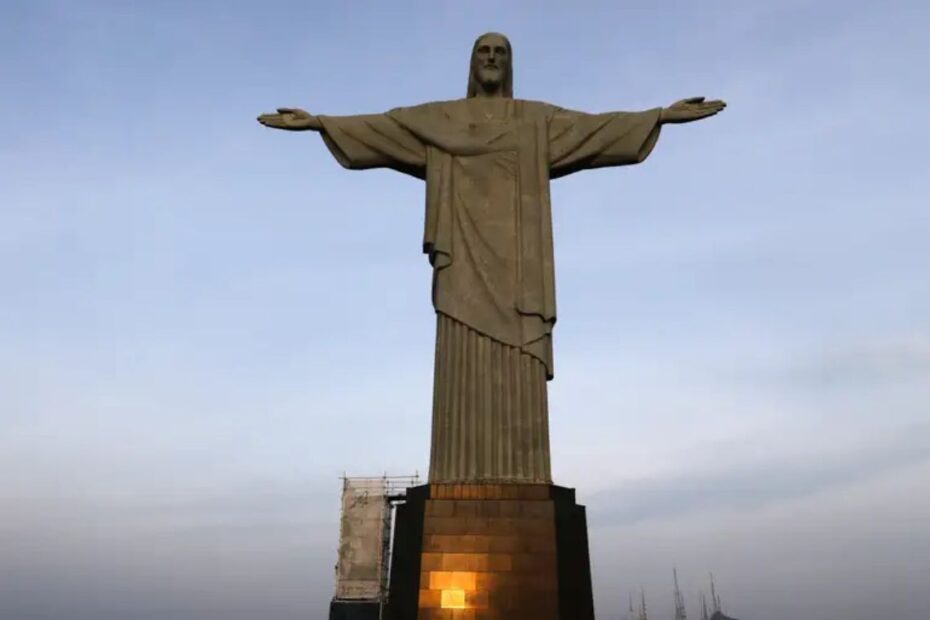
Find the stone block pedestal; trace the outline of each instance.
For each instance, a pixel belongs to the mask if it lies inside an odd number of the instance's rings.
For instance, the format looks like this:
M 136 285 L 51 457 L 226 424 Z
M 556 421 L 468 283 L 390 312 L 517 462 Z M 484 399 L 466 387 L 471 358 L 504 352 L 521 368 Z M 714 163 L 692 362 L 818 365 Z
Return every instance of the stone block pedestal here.
M 594 619 L 585 509 L 575 503 L 574 490 L 550 485 L 520 484 L 431 484 L 408 489 L 406 503 L 398 506 L 390 580 L 390 616 L 391 620 L 590 620 Z

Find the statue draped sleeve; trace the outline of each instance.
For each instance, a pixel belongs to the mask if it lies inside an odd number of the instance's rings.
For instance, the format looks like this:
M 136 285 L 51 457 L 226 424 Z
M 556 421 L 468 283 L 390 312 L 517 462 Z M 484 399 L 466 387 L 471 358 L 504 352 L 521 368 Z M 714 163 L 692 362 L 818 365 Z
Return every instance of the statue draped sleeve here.
M 421 179 L 425 179 L 426 159 L 426 147 L 417 137 L 388 114 L 371 114 L 369 115 L 337 116 L 318 116 L 323 127 L 321 134 L 324 142 L 336 160 L 345 168 L 358 170 L 376 168 L 389 168 Z
M 590 114 L 553 107 L 548 119 L 548 131 L 550 178 L 556 178 L 587 169 L 635 164 L 640 163 L 648 157 L 658 140 L 660 129 L 659 122 L 661 107 L 641 112 L 614 112 L 599 114 Z

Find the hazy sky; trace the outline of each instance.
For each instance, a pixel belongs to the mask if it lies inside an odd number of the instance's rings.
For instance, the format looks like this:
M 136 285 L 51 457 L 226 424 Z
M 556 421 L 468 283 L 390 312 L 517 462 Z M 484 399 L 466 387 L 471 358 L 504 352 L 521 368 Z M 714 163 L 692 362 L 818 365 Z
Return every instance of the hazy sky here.
M 505 31 L 514 43 L 517 96 L 589 111 L 650 108 L 695 95 L 725 98 L 731 107 L 706 123 L 666 128 L 651 159 L 641 166 L 581 173 L 553 184 L 560 321 L 555 334 L 557 380 L 550 384 L 554 477 L 587 504 L 598 619 L 613 620 L 626 608 L 627 592 L 645 587 L 652 618 L 671 616 L 671 567 L 676 563 L 691 615 L 712 569 L 728 612 L 745 620 L 930 618 L 930 84 L 930 3 L 915 1 L 490 2 L 20 1 L 0 6 L 0 618 L 7 620 L 286 620 L 323 618 L 333 586 L 340 474 L 420 473 L 427 469 L 434 319 L 429 301 L 430 270 L 420 251 L 424 197 L 421 182 L 388 171 L 348 172 L 334 162 L 317 135 L 271 132 L 253 121 L 257 113 L 286 105 L 334 115 L 367 112 L 464 95 L 470 45 L 481 31 Z

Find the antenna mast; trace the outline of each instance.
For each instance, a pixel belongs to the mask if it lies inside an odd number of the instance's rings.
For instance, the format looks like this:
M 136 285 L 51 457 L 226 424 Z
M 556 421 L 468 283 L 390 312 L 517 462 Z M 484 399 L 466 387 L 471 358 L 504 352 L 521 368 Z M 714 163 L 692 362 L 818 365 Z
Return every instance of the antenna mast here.
M 712 571 L 710 575 L 711 601 L 713 609 L 713 613 L 722 612 L 722 608 L 719 595 L 716 592 Z
M 677 567 L 673 567 L 674 590 L 675 620 L 686 620 L 687 616 L 683 597 L 680 591 L 677 575 Z

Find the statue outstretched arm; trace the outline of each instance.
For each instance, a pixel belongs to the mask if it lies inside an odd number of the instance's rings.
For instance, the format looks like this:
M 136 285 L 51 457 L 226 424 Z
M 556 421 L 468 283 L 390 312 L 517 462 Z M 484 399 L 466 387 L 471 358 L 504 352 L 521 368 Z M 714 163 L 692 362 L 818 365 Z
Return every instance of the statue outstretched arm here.
M 291 131 L 315 131 L 321 134 L 324 142 L 337 161 L 343 166 L 350 169 L 390 168 L 421 179 L 425 177 L 426 151 L 424 144 L 414 135 L 387 114 L 376 114 L 341 116 L 314 115 L 298 108 L 278 108 L 276 113 L 259 115 L 257 119 L 263 126 Z
M 318 117 L 317 117 L 301 109 L 295 108 L 278 108 L 277 113 L 269 114 L 262 114 L 257 117 L 258 122 L 267 127 L 292 131 L 319 131 L 324 128 Z
M 701 96 L 679 101 L 666 108 L 656 108 L 640 112 L 612 112 L 600 114 L 590 114 L 553 107 L 548 123 L 550 166 L 550 177 L 556 178 L 582 170 L 602 167 L 627 165 L 640 163 L 648 157 L 657 142 L 662 125 L 692 122 L 715 115 L 725 108 L 726 104 L 720 100 L 707 101 Z

